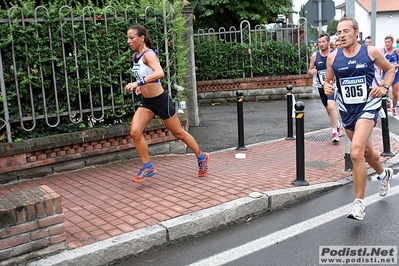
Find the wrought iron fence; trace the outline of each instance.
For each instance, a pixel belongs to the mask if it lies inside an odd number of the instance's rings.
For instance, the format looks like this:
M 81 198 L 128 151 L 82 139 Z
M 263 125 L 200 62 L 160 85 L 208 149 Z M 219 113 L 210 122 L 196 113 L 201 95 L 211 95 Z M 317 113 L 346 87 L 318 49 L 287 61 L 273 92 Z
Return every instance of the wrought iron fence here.
M 227 66 L 223 72 L 222 76 L 229 77 L 229 72 L 240 73 L 243 78 L 254 76 L 253 55 L 252 50 L 257 49 L 259 50 L 264 49 L 269 40 L 287 42 L 296 45 L 297 54 L 296 59 L 297 62 L 305 62 L 308 69 L 310 54 L 308 48 L 307 23 L 306 18 L 301 17 L 296 25 L 292 24 L 274 24 L 256 25 L 252 28 L 249 22 L 245 20 L 241 22 L 239 28 L 231 27 L 228 30 L 222 27 L 217 31 L 212 28 L 206 30 L 202 29 L 198 30 L 194 35 L 196 43 L 213 42 L 213 47 L 216 52 L 220 42 L 227 43 L 238 43 L 244 45 L 248 48 L 248 53 L 243 54 L 241 50 L 237 49 L 235 53 L 227 55 L 222 61 L 227 61 Z M 288 67 L 294 62 L 291 60 L 285 60 L 284 55 L 284 51 L 275 51 L 277 57 L 273 59 L 281 62 Z M 269 57 L 265 57 L 261 59 L 261 68 L 265 69 L 270 75 L 275 73 L 268 70 L 268 64 L 272 63 Z M 197 79 L 201 80 L 204 70 L 200 65 L 196 65 Z M 302 74 L 302 69 L 298 67 L 298 74 Z
M 90 126 L 109 117 L 113 120 L 109 123 L 115 123 L 128 112 L 134 113 L 134 106 L 137 102 L 135 95 L 124 93 L 124 85 L 133 79 L 130 73 L 131 53 L 126 43 L 125 31 L 132 24 L 145 24 L 149 31 L 164 32 L 164 37 L 152 41 L 158 50 L 163 52 L 163 63 L 167 73 L 165 81 L 171 94 L 167 26 L 167 20 L 173 20 L 171 7 L 164 6 L 164 14 L 157 15 L 154 8 L 148 6 L 143 14 L 139 14 L 133 7 L 127 7 L 124 11 L 124 16 L 117 13 L 115 8 L 111 6 L 106 7 L 103 14 L 99 14 L 91 7 L 85 7 L 79 17 L 71 7 L 63 6 L 58 11 L 58 16 L 51 15 L 46 7 L 40 6 L 34 10 L 34 17 L 27 18 L 22 9 L 18 7 L 8 9 L 8 19 L 0 19 L 0 27 L 13 27 L 7 36 L 3 36 L 0 48 L 0 113 L 0 136 L 10 142 L 14 142 L 12 131 L 33 131 L 40 122 L 46 129 L 59 127 L 61 123 L 65 127 L 71 124 L 81 125 L 83 121 Z M 93 46 L 97 49 L 87 49 Z
M 137 100 L 134 95 L 124 93 L 124 84 L 132 80 L 130 72 L 131 52 L 125 44 L 124 31 L 132 24 L 145 24 L 149 31 L 164 33 L 161 37 L 152 36 L 158 52 L 162 54 L 161 62 L 167 75 L 163 81 L 170 94 L 172 94 L 171 84 L 175 83 L 175 73 L 171 66 L 175 64 L 176 58 L 170 60 L 168 48 L 171 40 L 173 49 L 173 36 L 168 36 L 168 23 L 174 20 L 172 7 L 164 5 L 163 14 L 156 14 L 154 7 L 146 7 L 144 14 L 139 14 L 133 7 L 126 7 L 123 17 L 111 6 L 105 8 L 103 14 L 99 14 L 91 7 L 84 8 L 80 16 L 76 16 L 76 12 L 68 6 L 61 7 L 56 15 L 50 14 L 46 7 L 40 6 L 35 9 L 33 17 L 27 18 L 21 8 L 15 7 L 8 10 L 8 19 L 0 19 L 0 27 L 12 27 L 12 31 L 3 36 L 0 45 L 0 116 L 0 137 L 10 142 L 15 141 L 12 132 L 17 131 L 31 132 L 38 128 L 38 123 L 46 130 L 53 128 L 66 128 L 71 125 L 84 127 L 84 122 L 90 127 L 97 123 L 106 119 L 111 119 L 110 124 L 117 123 L 120 118 L 133 114 Z M 309 55 L 303 56 L 301 52 L 302 47 L 307 46 L 307 27 L 297 26 L 306 23 L 306 18 L 301 18 L 297 25 L 257 25 L 252 30 L 249 22 L 243 21 L 238 29 L 232 27 L 228 30 L 222 28 L 217 32 L 210 28 L 207 32 L 201 30 L 193 36 L 199 41 L 210 40 L 214 41 L 237 42 L 260 48 L 269 40 L 284 40 L 297 45 L 298 53 L 298 61 L 305 61 L 308 66 Z M 241 60 L 242 55 L 237 53 L 225 60 L 240 62 L 235 69 L 227 69 L 223 75 L 231 71 L 241 71 L 243 77 L 253 77 L 251 52 L 248 60 Z M 268 58 L 264 58 L 261 67 L 267 68 Z M 284 54 L 280 53 L 281 61 L 288 65 L 292 62 L 284 62 Z M 197 67 L 197 77 L 201 72 L 201 67 Z

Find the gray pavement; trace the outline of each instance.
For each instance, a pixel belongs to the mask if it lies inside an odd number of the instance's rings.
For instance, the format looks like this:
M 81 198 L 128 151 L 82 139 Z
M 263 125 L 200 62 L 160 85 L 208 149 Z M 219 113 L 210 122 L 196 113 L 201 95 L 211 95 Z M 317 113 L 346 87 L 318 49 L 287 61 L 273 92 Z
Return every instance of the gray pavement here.
M 167 245 L 174 242 L 183 240 L 199 234 L 204 234 L 235 223 L 244 221 L 247 217 L 279 209 L 286 205 L 324 192 L 351 182 L 351 176 L 348 172 L 346 177 L 333 182 L 326 182 L 318 184 L 300 187 L 290 187 L 281 189 L 264 191 L 252 193 L 247 196 L 215 206 L 173 218 L 145 228 L 140 229 L 75 249 L 70 250 L 22 265 L 40 266 L 53 265 L 107 265 L 129 256 L 134 256 L 158 246 Z M 220 153 L 226 152 L 237 147 L 237 137 L 236 104 L 224 105 L 200 106 L 201 127 L 190 127 L 190 132 L 197 140 L 203 150 Z M 283 142 L 287 135 L 286 116 L 286 102 L 282 101 L 254 103 L 244 103 L 245 137 L 245 143 L 249 148 L 258 145 L 268 145 L 277 141 Z M 326 113 L 319 100 L 305 100 L 305 132 L 310 134 L 320 132 L 328 128 L 328 123 Z M 398 154 L 384 162 L 384 166 L 399 168 L 399 157 Z M 399 137 L 392 133 L 391 137 L 399 141 Z M 368 175 L 374 175 L 373 171 L 369 169 Z

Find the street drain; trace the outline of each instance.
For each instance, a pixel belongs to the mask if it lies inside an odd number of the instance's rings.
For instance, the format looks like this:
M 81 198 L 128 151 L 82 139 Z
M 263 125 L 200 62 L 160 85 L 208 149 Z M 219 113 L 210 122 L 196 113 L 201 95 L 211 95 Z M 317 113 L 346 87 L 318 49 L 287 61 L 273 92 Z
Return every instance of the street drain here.
M 315 169 L 319 169 L 321 170 L 326 169 L 330 167 L 332 167 L 335 165 L 332 163 L 325 162 L 323 161 L 318 160 L 314 161 L 306 162 L 306 167 L 314 168 Z
M 331 134 L 327 133 L 321 133 L 319 134 L 313 135 L 306 137 L 305 136 L 305 140 L 314 141 L 318 142 L 331 141 Z

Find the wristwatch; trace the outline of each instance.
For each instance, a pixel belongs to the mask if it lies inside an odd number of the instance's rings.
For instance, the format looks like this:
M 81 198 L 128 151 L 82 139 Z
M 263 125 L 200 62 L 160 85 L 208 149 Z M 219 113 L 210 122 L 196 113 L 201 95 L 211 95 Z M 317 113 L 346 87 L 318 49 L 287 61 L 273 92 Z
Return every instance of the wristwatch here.
M 390 86 L 386 84 L 382 84 L 381 86 L 387 89 L 388 91 L 390 87 Z

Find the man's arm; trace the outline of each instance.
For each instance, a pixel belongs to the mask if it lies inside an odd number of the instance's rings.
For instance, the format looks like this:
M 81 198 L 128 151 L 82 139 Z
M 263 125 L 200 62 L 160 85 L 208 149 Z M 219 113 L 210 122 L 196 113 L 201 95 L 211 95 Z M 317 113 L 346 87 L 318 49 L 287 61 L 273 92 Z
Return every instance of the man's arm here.
M 399 58 L 399 48 L 395 48 L 396 50 L 397 55 Z M 399 68 L 399 62 L 397 62 L 395 69 Z
M 325 80 L 323 88 L 324 88 L 324 93 L 328 96 L 333 95 L 335 90 L 334 83 L 334 78 L 335 74 L 333 69 L 332 67 L 332 63 L 334 62 L 336 54 L 336 52 L 335 52 L 328 54 L 326 65 L 327 65 L 326 80 Z
M 370 57 L 379 68 L 385 72 L 384 83 L 390 86 L 391 86 L 395 76 L 395 69 L 393 65 L 389 63 L 389 61 L 384 57 L 383 53 L 376 48 L 374 47 L 368 47 L 368 52 Z
M 395 76 L 395 69 L 394 67 L 377 48 L 368 46 L 368 53 L 370 57 L 374 62 L 377 66 L 385 72 L 385 76 L 382 82 L 384 83 L 379 86 L 375 87 L 371 87 L 370 96 L 376 98 L 382 97 L 388 93 L 388 89 L 383 85 L 386 85 L 391 86 Z
M 311 57 L 310 61 L 310 65 L 309 68 L 308 73 L 314 76 L 317 74 L 317 69 L 315 67 L 316 52 L 314 52 Z

